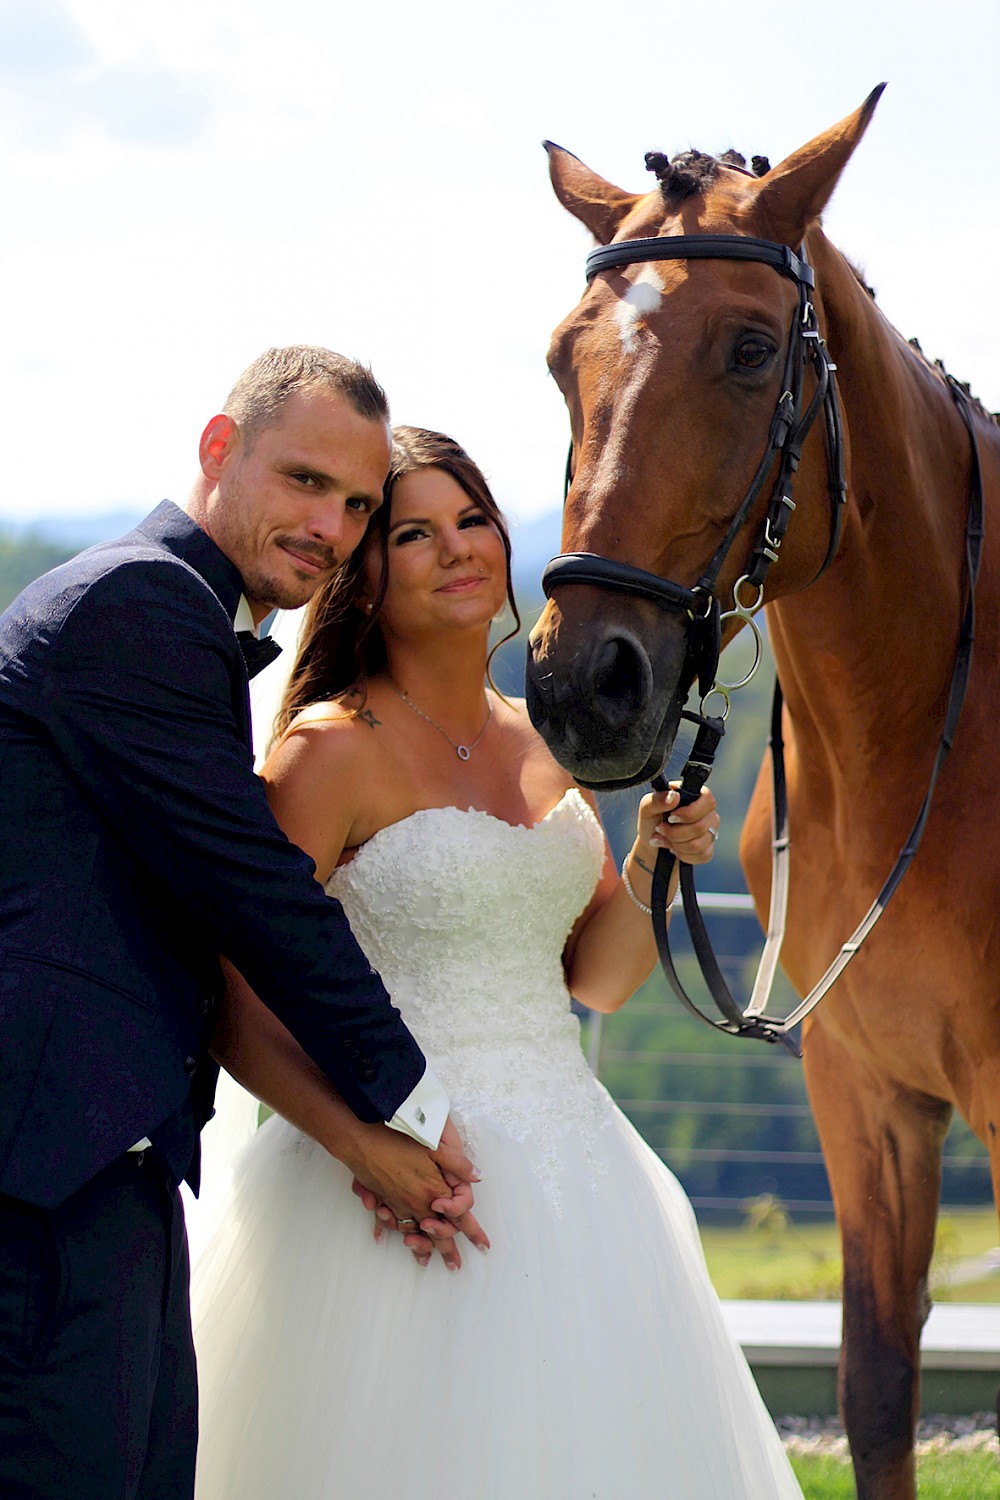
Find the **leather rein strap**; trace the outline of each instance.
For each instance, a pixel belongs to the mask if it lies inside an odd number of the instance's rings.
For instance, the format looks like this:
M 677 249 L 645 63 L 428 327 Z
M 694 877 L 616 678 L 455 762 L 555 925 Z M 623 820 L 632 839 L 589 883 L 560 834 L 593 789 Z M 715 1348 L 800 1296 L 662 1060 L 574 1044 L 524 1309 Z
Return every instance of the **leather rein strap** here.
M 808 995 L 783 1019 L 766 1016 L 765 1009 L 773 984 L 785 931 L 789 882 L 790 841 L 782 727 L 783 696 L 779 681 L 775 682 L 769 743 L 772 761 L 772 883 L 767 935 L 750 1001 L 741 1012 L 718 965 L 697 899 L 693 865 L 681 864 L 680 883 L 684 911 L 694 951 L 706 984 L 723 1019 L 717 1020 L 705 1015 L 686 991 L 676 971 L 669 943 L 668 885 L 675 860 L 671 852 L 661 849 L 655 864 L 651 901 L 654 933 L 661 964 L 678 1000 L 696 1017 L 717 1030 L 781 1044 L 798 1057 L 802 1050 L 790 1033 L 815 1009 L 876 925 L 916 854 L 928 819 L 936 783 L 957 730 L 971 671 L 975 626 L 975 593 L 984 536 L 984 499 L 980 454 L 968 402 L 959 384 L 947 376 L 949 389 L 967 427 L 971 446 L 971 467 L 965 543 L 967 598 L 957 647 L 945 719 L 926 792 L 914 823 L 893 868 L 866 914 Z M 683 801 L 693 800 L 706 780 L 721 734 L 712 727 L 717 721 L 705 720 L 682 776 Z M 661 776 L 653 785 L 666 786 Z

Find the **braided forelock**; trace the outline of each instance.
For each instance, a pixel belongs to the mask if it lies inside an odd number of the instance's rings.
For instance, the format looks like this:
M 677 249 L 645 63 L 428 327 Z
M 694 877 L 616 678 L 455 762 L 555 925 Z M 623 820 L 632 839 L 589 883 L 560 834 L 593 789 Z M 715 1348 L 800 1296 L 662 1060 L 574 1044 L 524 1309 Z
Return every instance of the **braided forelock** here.
M 671 160 L 663 152 L 647 152 L 645 158 L 646 169 L 654 173 L 657 178 L 665 201 L 674 203 L 696 193 L 703 193 L 715 181 L 722 165 L 746 171 L 746 158 L 739 152 L 731 148 L 718 157 L 693 149 L 679 154 Z M 754 156 L 752 160 L 752 174 L 761 177 L 771 168 L 766 157 Z

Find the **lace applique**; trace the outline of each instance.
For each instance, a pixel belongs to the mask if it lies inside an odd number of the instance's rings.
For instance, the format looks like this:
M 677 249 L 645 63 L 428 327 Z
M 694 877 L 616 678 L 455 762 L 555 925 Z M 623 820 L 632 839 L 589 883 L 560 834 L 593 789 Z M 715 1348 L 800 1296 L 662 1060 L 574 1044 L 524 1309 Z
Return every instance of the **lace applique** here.
M 596 1137 L 608 1121 L 607 1096 L 591 1073 L 581 1052 L 579 1022 L 571 1011 L 560 957 L 570 930 L 592 895 L 604 859 L 604 835 L 586 800 L 572 788 L 546 818 L 532 828 L 511 825 L 477 810 L 426 809 L 381 830 L 326 885 L 329 893 L 342 901 L 356 936 L 451 1097 L 453 1111 L 475 1156 L 477 1120 L 485 1116 L 522 1144 L 555 1212 L 559 1211 L 559 1142 L 567 1133 L 582 1141 L 597 1175 Z

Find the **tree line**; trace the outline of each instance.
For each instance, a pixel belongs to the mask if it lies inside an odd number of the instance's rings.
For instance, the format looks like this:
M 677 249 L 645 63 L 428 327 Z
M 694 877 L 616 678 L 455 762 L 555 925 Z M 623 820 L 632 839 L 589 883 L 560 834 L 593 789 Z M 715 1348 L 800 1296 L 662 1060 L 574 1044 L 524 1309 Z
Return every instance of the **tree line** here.
M 830 1206 L 829 1188 L 805 1094 L 801 1065 L 780 1049 L 720 1035 L 701 1025 L 681 1008 L 658 970 L 626 1008 L 603 1021 L 599 1074 L 643 1134 L 677 1174 L 705 1219 L 729 1217 L 760 1194 L 770 1193 L 790 1205 L 811 1203 Z M 712 784 L 724 820 L 714 861 L 698 878 L 699 889 L 733 892 L 745 890 L 738 854 L 739 831 L 766 743 L 774 667 L 766 655 L 753 683 L 735 695 Z M 30 534 L 0 533 L 0 610 L 37 576 L 71 558 L 78 548 Z M 984 1148 L 960 1121 L 949 1136 L 943 1196 L 944 1203 L 988 1203 L 991 1196 Z M 748 996 L 761 936 L 755 918 L 728 914 L 709 918 L 713 940 L 735 995 Z M 526 635 L 543 605 L 534 584 L 518 579 L 519 603 L 524 627 L 519 635 L 499 648 L 491 669 L 498 688 L 509 696 L 522 695 Z M 644 788 L 602 796 L 601 809 L 616 859 L 620 862 L 634 835 L 635 806 Z M 691 993 L 700 993 L 681 917 L 675 916 L 672 932 L 683 977 Z M 678 775 L 686 748 L 682 744 L 668 766 L 668 775 Z M 776 1004 L 791 1005 L 791 989 L 784 983 Z

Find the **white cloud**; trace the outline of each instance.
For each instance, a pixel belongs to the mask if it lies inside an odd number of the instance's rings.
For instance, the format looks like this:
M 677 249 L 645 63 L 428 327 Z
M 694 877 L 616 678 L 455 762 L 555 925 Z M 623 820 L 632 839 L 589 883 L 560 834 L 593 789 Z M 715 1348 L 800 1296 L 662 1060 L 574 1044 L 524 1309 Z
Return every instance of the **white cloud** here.
M 328 50 L 320 39 L 266 27 L 232 0 L 173 0 L 169 8 L 119 0 L 43 0 L 40 9 L 21 0 L 0 25 L 0 39 L 10 43 L 9 65 L 0 71 L 0 136 L 8 150 L 8 170 L 16 176 L 47 182 L 92 180 L 160 159 L 203 163 L 273 158 L 316 136 L 329 121 L 341 91 Z

